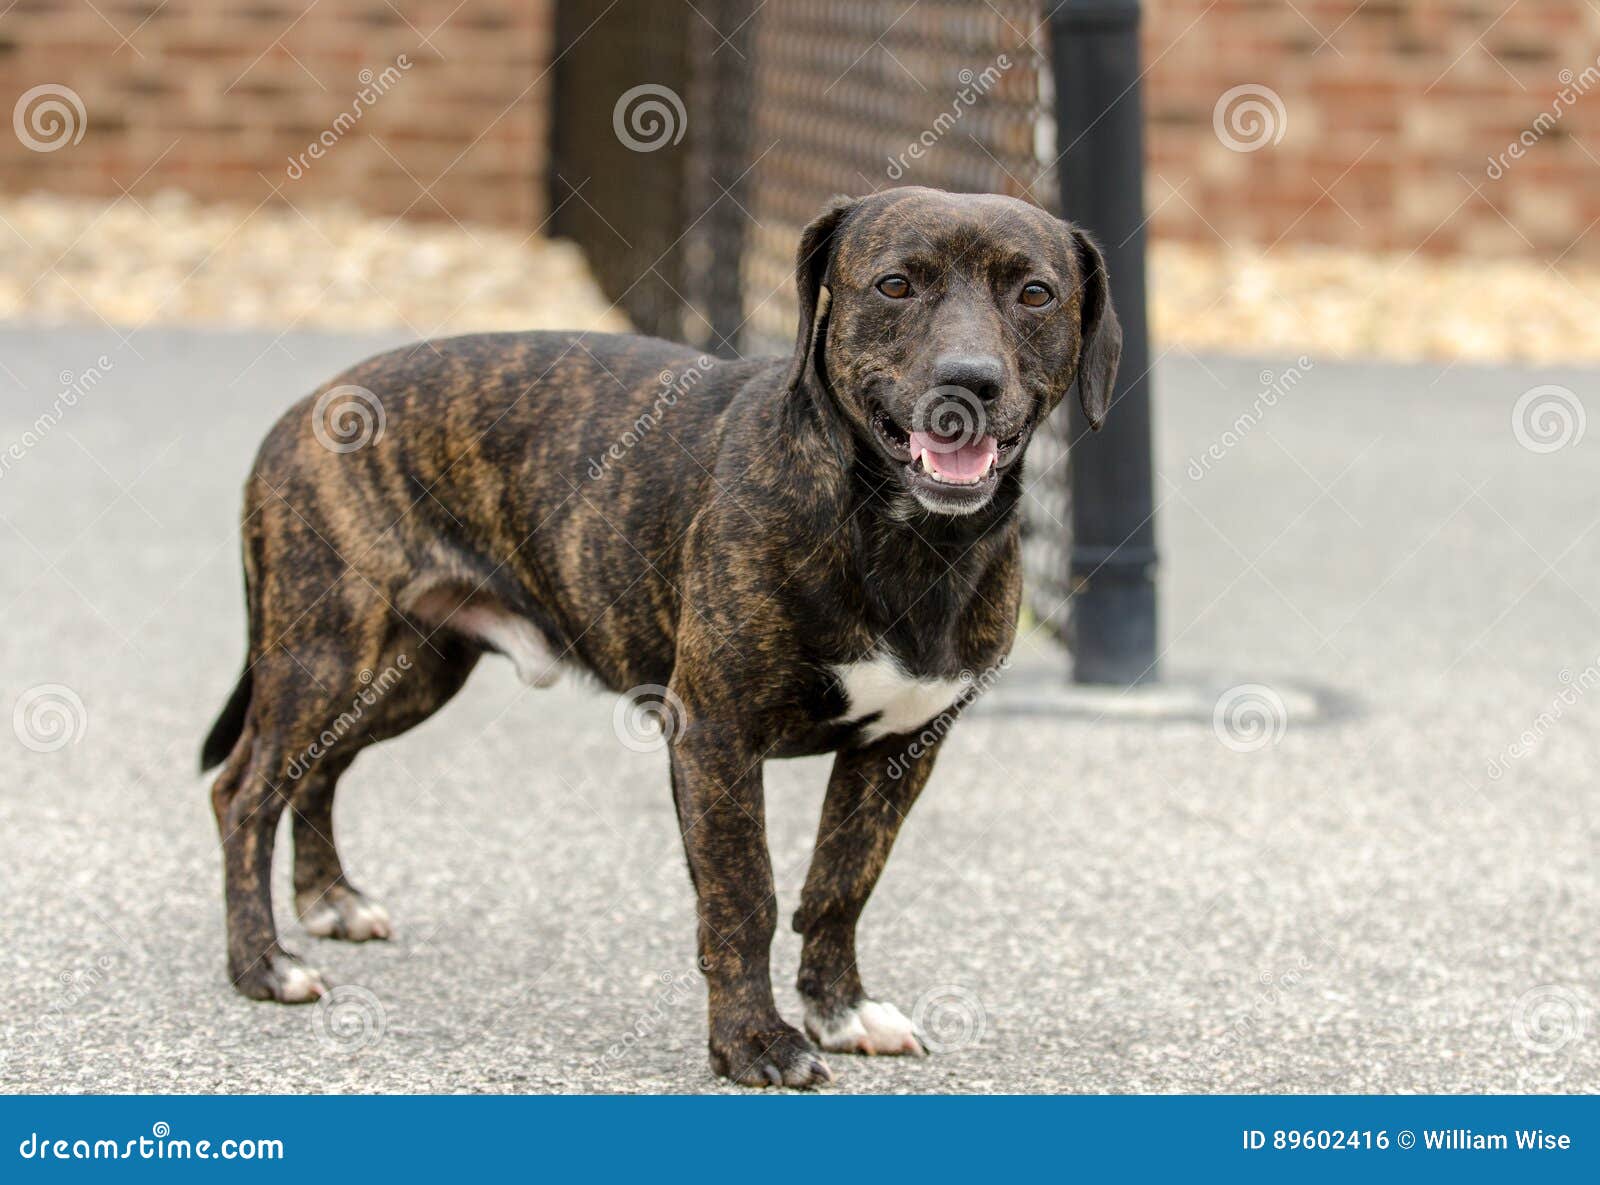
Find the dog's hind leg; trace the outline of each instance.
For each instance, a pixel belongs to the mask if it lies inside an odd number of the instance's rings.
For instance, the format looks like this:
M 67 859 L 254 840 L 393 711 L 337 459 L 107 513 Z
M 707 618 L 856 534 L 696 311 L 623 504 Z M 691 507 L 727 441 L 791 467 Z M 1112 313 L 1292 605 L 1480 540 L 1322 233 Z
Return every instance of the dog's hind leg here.
M 920 1056 L 926 1052 L 910 1020 L 893 1005 L 869 998 L 860 981 L 856 950 L 856 925 L 884 866 L 900 826 L 930 775 L 938 741 L 911 749 L 913 737 L 892 735 L 865 747 L 838 754 L 825 797 L 815 850 L 793 926 L 804 937 L 798 986 L 805 1005 L 805 1031 L 826 1051 Z
M 274 843 L 278 824 L 290 795 L 283 749 L 250 724 L 213 787 L 213 805 L 222 838 L 230 979 L 238 991 L 252 998 L 294 1003 L 314 1001 L 327 990 L 321 976 L 279 945 L 272 909 L 270 882 Z
M 381 905 L 365 896 L 347 879 L 334 838 L 333 806 L 337 782 L 350 760 L 330 761 L 304 776 L 294 791 L 291 805 L 294 852 L 295 910 L 306 930 L 314 936 L 355 941 L 390 938 L 392 930 L 388 913 Z
M 292 799 L 295 904 L 297 913 L 309 934 L 355 942 L 392 937 L 392 927 L 387 910 L 355 887 L 348 878 L 335 841 L 333 810 L 338 782 L 362 748 L 410 729 L 437 711 L 461 688 L 479 656 L 456 639 L 416 637 L 409 646 L 392 642 L 377 674 L 371 676 L 351 705 L 362 712 L 360 720 L 335 741 L 334 748 L 298 780 Z
M 321 976 L 279 945 L 271 897 L 272 857 L 281 814 L 309 787 L 314 811 L 331 814 L 331 794 L 338 775 L 368 738 L 361 727 L 364 682 L 359 673 L 381 654 L 383 619 L 375 611 L 353 619 L 348 629 L 306 629 L 296 636 L 283 635 L 252 662 L 252 696 L 245 730 L 213 788 L 213 804 L 222 838 L 230 977 L 238 991 L 253 998 L 295 1003 L 315 1000 L 327 990 Z

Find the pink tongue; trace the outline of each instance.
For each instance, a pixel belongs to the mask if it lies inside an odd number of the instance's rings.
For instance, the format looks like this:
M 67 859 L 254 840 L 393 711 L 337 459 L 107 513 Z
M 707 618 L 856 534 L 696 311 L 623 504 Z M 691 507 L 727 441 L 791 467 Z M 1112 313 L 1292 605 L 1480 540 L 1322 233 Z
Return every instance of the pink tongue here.
M 929 432 L 910 431 L 910 447 L 913 458 L 922 457 L 924 466 L 929 472 L 949 481 L 968 484 L 978 481 L 985 475 L 992 460 L 997 455 L 997 439 L 990 434 L 969 441 L 960 436 L 942 436 Z

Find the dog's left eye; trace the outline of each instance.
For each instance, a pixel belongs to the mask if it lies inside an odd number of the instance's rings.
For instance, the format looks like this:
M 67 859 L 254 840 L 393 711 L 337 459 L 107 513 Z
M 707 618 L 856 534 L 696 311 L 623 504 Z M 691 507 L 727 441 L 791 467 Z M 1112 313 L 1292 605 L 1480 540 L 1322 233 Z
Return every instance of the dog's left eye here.
M 1027 307 L 1040 308 L 1049 304 L 1054 298 L 1053 293 L 1043 284 L 1036 282 L 1031 282 L 1022 288 L 1019 298 L 1020 302 Z

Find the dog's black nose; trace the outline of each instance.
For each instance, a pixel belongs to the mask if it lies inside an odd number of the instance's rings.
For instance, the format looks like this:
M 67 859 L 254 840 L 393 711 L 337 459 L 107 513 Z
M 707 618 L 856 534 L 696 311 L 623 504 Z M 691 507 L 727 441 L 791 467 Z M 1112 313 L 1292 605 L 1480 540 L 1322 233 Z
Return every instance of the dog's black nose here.
M 1005 372 L 1002 362 L 993 356 L 973 355 L 941 356 L 935 360 L 933 378 L 934 386 L 955 386 L 969 391 L 985 402 L 998 398 L 1003 388 Z

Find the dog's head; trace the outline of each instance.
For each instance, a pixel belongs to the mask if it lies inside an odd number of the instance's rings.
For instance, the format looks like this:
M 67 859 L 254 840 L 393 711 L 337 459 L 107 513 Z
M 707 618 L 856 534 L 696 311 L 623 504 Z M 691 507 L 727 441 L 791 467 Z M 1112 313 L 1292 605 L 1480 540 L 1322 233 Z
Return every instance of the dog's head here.
M 1122 343 L 1100 250 L 1084 232 L 1023 201 L 996 195 L 965 195 L 909 186 L 858 199 L 837 198 L 805 229 L 798 252 L 799 334 L 787 385 L 793 393 L 814 382 L 837 406 L 857 436 L 926 511 L 948 515 L 971 514 L 987 505 L 1035 431 L 1076 380 L 1087 421 L 1098 429 L 1107 411 Z

